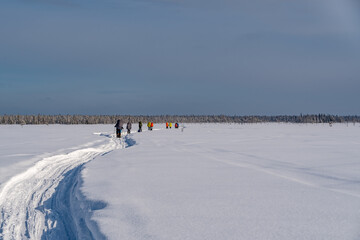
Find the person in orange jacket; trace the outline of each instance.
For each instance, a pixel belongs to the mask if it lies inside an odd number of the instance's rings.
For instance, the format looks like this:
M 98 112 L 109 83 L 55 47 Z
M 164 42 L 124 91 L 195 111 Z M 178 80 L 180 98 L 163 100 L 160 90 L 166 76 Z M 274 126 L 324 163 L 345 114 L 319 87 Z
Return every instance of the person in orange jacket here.
M 155 123 L 151 122 L 151 127 L 150 129 L 152 132 L 153 128 L 154 124 Z
M 166 121 L 166 129 L 168 129 L 169 125 L 168 121 L 167 123 Z

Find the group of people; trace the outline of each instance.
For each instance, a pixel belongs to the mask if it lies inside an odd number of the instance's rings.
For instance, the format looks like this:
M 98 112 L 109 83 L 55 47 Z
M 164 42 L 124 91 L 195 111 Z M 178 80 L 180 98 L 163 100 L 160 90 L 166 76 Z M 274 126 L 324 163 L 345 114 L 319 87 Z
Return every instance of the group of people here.
M 123 129 L 123 121 L 119 119 L 116 124 L 115 126 L 116 130 L 116 134 L 117 138 L 121 138 L 121 134 Z M 131 132 L 132 124 L 129 119 L 129 121 L 126 125 L 127 133 L 130 134 Z M 147 127 L 148 125 L 148 130 L 151 131 L 153 130 L 154 123 L 152 122 L 148 122 Z M 143 122 L 139 121 L 139 127 L 138 132 L 142 132 L 142 123 Z M 169 127 L 171 130 L 172 126 L 172 123 L 166 122 L 166 126 L 167 130 Z M 179 124 L 177 123 L 175 123 L 175 128 L 179 128 Z
M 152 131 L 153 129 L 154 123 L 152 122 L 148 122 L 147 127 L 148 125 L 148 130 Z
M 117 120 L 117 122 L 115 126 L 116 130 L 116 135 L 119 139 L 121 136 L 121 135 L 123 128 L 123 124 L 124 124 L 122 120 Z M 132 124 L 129 120 L 126 126 L 127 132 L 129 134 L 130 134 L 132 126 Z M 139 122 L 139 126 L 140 128 L 140 123 L 142 122 Z
M 171 130 L 172 126 L 172 123 L 170 122 L 171 123 L 167 122 L 166 123 L 166 129 L 170 128 Z M 179 128 L 179 124 L 177 123 L 175 123 L 175 128 Z

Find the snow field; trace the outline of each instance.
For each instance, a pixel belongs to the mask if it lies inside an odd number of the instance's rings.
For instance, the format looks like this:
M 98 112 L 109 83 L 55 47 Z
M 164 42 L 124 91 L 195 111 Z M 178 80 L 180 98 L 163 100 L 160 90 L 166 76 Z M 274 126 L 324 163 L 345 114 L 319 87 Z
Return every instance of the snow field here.
M 12 177 L 23 172 L 40 160 L 51 156 L 68 153 L 75 150 L 91 146 L 104 144 L 105 139 L 97 137 L 92 133 L 97 132 L 105 132 L 113 130 L 112 126 L 106 125 L 26 125 L 22 126 L 18 125 L 0 125 L 0 186 Z
M 239 125 L 215 124 L 195 125 L 187 125 L 183 132 L 179 129 L 145 132 L 141 134 L 135 133 L 130 136 L 136 144 L 120 151 L 114 151 L 87 164 L 83 172 L 84 182 L 83 192 L 90 199 L 104 200 L 108 207 L 94 212 L 93 219 L 99 223 L 100 229 L 109 239 L 265 239 L 296 239 L 360 239 L 360 174 L 360 128 L 341 124 L 330 125 L 261 124 Z
M 78 189 L 81 182 L 79 173 L 83 164 L 93 159 L 97 156 L 122 147 L 120 143 L 114 141 L 113 137 L 105 135 L 100 137 L 108 141 L 98 140 L 94 141 L 94 135 L 90 133 L 93 141 L 82 145 L 77 150 L 67 149 L 71 152 L 46 157 L 37 162 L 31 167 L 24 172 L 13 177 L 1 186 L 0 199 L 0 239 L 91 239 L 95 235 L 102 236 L 96 229 L 97 226 L 90 221 L 88 215 L 89 209 L 81 209 L 86 202 Z M 12 164 L 6 163 L 5 168 Z M 52 126 L 49 130 L 53 130 Z
M 186 124 L 186 129 L 166 129 L 164 124 L 156 125 L 154 131 L 135 132 L 136 128 L 134 123 L 134 132 L 119 140 L 112 137 L 113 125 L 77 126 L 0 126 L 0 239 L 167 239 L 274 239 L 278 240 L 299 239 L 360 239 L 360 129 L 358 125 L 334 124 L 332 128 L 325 124 Z M 16 137 L 24 133 L 27 137 Z

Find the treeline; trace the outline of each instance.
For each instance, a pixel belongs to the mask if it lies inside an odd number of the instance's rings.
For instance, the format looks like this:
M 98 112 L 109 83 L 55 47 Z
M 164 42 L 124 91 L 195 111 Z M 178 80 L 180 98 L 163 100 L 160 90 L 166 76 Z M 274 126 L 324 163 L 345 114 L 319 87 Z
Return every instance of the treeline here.
M 257 123 L 274 122 L 297 123 L 327 123 L 360 122 L 360 116 L 343 116 L 320 114 L 313 114 L 309 115 L 300 115 L 260 116 L 238 116 L 216 115 L 167 115 L 149 116 L 111 115 L 0 115 L 0 124 L 19 124 L 23 125 L 28 124 L 102 124 L 115 124 L 117 119 L 121 119 L 126 122 L 130 120 L 133 123 L 141 121 L 145 123 L 150 121 L 156 123 L 172 122 L 187 123 Z

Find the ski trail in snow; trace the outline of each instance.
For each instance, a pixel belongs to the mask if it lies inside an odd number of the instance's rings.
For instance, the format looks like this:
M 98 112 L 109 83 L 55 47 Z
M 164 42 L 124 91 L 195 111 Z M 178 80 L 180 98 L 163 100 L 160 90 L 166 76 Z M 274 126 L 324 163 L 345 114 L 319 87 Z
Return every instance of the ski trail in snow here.
M 74 210 L 73 202 L 78 204 L 82 197 L 79 197 L 79 175 L 82 165 L 98 156 L 123 147 L 123 139 L 119 140 L 109 135 L 103 135 L 110 140 L 105 144 L 95 147 L 87 147 L 68 153 L 45 158 L 38 162 L 26 171 L 14 177 L 7 182 L 0 193 L 0 240 L 27 239 L 48 239 L 51 235 L 51 239 L 73 239 L 79 237 L 89 239 L 93 238 L 91 233 L 91 229 L 85 230 L 88 226 L 84 223 L 79 222 L 76 218 L 82 215 Z M 79 201 L 75 201 L 77 196 Z M 83 221 L 87 219 L 79 219 Z

